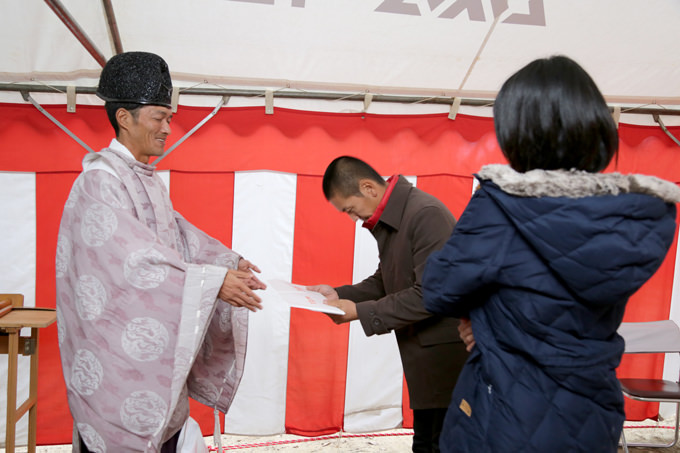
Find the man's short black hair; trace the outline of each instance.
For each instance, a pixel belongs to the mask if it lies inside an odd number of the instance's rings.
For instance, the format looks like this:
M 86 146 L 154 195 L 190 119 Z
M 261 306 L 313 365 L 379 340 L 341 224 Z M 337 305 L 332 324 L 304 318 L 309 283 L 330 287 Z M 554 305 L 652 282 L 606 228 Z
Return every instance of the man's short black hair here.
M 322 184 L 323 192 L 327 200 L 338 194 L 345 198 L 351 196 L 361 196 L 359 185 L 359 181 L 363 179 L 369 179 L 381 185 L 385 185 L 386 183 L 380 174 L 367 163 L 357 158 L 350 156 L 340 156 L 332 161 L 328 166 L 324 174 Z
M 618 138 L 617 129 L 608 106 L 593 80 L 580 65 L 565 56 L 554 56 L 549 58 L 535 60 L 510 77 L 503 85 L 495 101 L 493 109 L 496 135 L 500 147 L 513 169 L 523 172 L 535 169 L 576 169 L 594 172 L 604 170 L 618 149 Z

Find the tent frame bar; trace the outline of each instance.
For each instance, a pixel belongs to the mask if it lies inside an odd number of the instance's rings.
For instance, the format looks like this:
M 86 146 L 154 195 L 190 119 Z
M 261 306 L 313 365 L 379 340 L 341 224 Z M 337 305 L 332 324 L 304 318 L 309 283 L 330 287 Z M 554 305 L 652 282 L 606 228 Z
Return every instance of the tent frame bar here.
M 45 0 L 45 2 L 72 33 L 76 38 L 97 62 L 100 66 L 104 67 L 107 60 L 75 20 L 66 9 L 60 0 Z
M 90 153 L 94 153 L 94 150 L 90 147 L 48 112 L 36 101 L 26 92 L 22 92 L 22 95 L 26 101 L 30 103 L 41 113 L 45 116 L 56 125 L 69 136 L 73 139 Z
M 654 121 L 657 122 L 665 134 L 669 136 L 679 147 L 680 145 L 680 140 L 677 139 L 667 128 L 659 116 L 660 115 L 654 114 L 653 117 Z M 680 411 L 680 403 L 678 406 L 678 410 Z M 676 438 L 677 436 L 677 431 L 676 433 Z
M 123 53 L 123 48 L 122 43 L 115 16 L 111 0 L 102 0 L 104 10 L 111 39 L 115 54 Z
M 363 101 L 367 93 L 318 92 L 310 91 L 295 91 L 273 90 L 274 97 L 292 99 L 335 100 L 350 100 Z M 186 95 L 230 97 L 265 97 L 267 89 L 256 90 L 221 88 L 207 88 L 195 87 L 191 88 L 179 89 L 180 93 Z M 436 96 L 432 97 L 372 94 L 372 102 L 378 102 L 412 104 L 429 104 L 452 105 L 455 101 L 453 97 L 446 97 Z M 68 87 L 64 86 L 6 83 L 0 83 L 0 91 L 12 91 L 42 93 L 66 93 Z M 669 109 L 658 107 L 632 107 L 621 109 L 621 113 L 630 114 L 640 114 L 666 116 L 680 116 L 680 109 Z M 494 99 L 461 98 L 461 105 L 480 107 L 493 106 Z M 76 94 L 95 94 L 97 87 L 75 87 Z

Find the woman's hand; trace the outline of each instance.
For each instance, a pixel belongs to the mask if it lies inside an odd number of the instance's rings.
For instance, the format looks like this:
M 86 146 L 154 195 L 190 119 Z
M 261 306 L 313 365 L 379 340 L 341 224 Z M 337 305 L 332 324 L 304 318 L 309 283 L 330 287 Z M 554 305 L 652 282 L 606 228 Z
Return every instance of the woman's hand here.
M 467 318 L 461 318 L 458 328 L 461 340 L 465 343 L 467 352 L 470 352 L 475 345 L 474 334 L 473 336 L 471 321 Z

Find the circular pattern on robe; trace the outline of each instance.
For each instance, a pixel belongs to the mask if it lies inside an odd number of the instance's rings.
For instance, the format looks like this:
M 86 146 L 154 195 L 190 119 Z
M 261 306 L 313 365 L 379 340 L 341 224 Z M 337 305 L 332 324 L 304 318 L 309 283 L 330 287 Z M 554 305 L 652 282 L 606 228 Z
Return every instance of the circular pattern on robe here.
M 216 256 L 213 263 L 215 265 L 229 268 L 230 269 L 236 267 L 237 263 L 234 263 L 235 255 L 227 253 L 221 253 Z
M 126 194 L 120 187 L 121 183 L 117 180 L 109 178 L 102 178 L 99 185 L 100 197 L 107 205 L 115 209 L 127 208 L 131 207 L 131 203 Z
M 148 317 L 133 318 L 125 327 L 122 336 L 122 347 L 126 354 L 135 360 L 143 362 L 157 360 L 165 350 L 169 342 L 169 335 L 167 329 L 161 322 L 156 319 Z
M 77 281 L 75 290 L 76 300 L 76 308 L 79 316 L 82 320 L 89 321 L 96 319 L 100 316 L 107 302 L 107 293 L 105 288 L 99 279 L 92 275 L 85 274 L 80 276 Z
M 76 352 L 73 362 L 70 382 L 72 387 L 80 394 L 86 396 L 92 395 L 99 387 L 103 378 L 103 369 L 101 364 L 93 352 L 85 349 L 81 349 Z
M 231 323 L 232 315 L 231 317 L 232 312 L 230 307 L 226 307 L 220 312 L 219 321 L 219 327 L 222 332 L 225 333 L 229 332 L 231 329 Z
M 126 258 L 124 265 L 124 278 L 133 286 L 140 289 L 149 289 L 158 287 L 167 277 L 169 272 L 165 257 L 158 251 L 152 248 L 147 248 L 130 253 Z
M 212 290 L 208 287 L 207 282 L 203 281 L 203 289 L 204 291 L 201 295 L 201 300 L 199 306 L 199 325 L 209 324 L 209 318 L 211 318 L 214 313 L 214 310 L 216 306 L 216 301 L 219 288 L 215 288 Z
M 204 357 L 209 358 L 212 356 L 214 348 L 213 344 L 213 340 L 212 336 L 208 335 L 207 334 L 204 338 L 202 349 Z
M 148 390 L 134 392 L 124 400 L 120 410 L 120 415 L 123 425 L 130 431 L 138 435 L 149 435 L 155 433 L 163 424 L 168 408 L 164 400 L 155 392 Z
M 81 235 L 84 241 L 88 246 L 95 247 L 101 246 L 111 238 L 116 230 L 118 225 L 117 218 L 112 209 L 105 205 L 100 203 L 95 203 L 88 207 L 85 212 L 81 224 Z
M 202 396 L 210 402 L 216 402 L 218 398 L 220 393 L 218 388 L 214 384 L 208 380 L 204 378 L 200 378 L 195 381 L 194 386 L 194 390 L 197 394 Z
M 231 307 L 230 309 L 232 313 L 232 329 L 237 330 L 244 330 L 247 332 L 248 321 L 249 317 L 249 310 L 244 307 Z
M 98 433 L 91 425 L 84 423 L 77 423 L 77 429 L 80 436 L 86 444 L 88 450 L 94 453 L 106 453 L 106 445 L 102 437 Z
M 58 305 L 56 309 L 57 324 L 58 342 L 59 346 L 62 345 L 66 334 L 66 330 L 64 317 L 61 309 Z
M 194 232 L 190 230 L 186 230 L 184 233 L 188 247 L 189 257 L 194 258 L 198 256 L 200 249 L 200 241 L 198 237 Z
M 82 177 L 78 177 L 75 182 L 71 189 L 69 196 L 65 204 L 65 208 L 71 209 L 76 206 L 79 199 L 80 194 L 82 185 Z
M 66 274 L 72 253 L 72 245 L 70 241 L 67 236 L 61 235 L 58 238 L 56 253 L 55 264 L 56 278 L 60 278 L 66 275 Z
M 178 346 L 175 351 L 175 376 L 179 375 L 186 376 L 189 372 L 193 363 L 193 353 L 191 349 L 184 347 Z

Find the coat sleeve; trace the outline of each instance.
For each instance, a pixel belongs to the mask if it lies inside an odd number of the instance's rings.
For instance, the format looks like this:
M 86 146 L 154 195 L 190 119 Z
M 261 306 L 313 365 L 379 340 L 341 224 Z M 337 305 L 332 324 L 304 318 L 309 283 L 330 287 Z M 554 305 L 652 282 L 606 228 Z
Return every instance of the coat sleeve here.
M 401 290 L 387 294 L 386 291 L 378 298 L 367 300 L 357 305 L 357 312 L 366 335 L 383 334 L 415 323 L 431 317 L 433 315 L 424 308 L 422 297 L 422 278 L 427 258 L 432 252 L 441 248 L 450 234 L 454 221 L 452 217 L 435 206 L 426 206 L 413 219 L 413 223 L 408 226 L 411 258 L 411 284 Z
M 380 264 L 374 274 L 360 282 L 354 285 L 346 285 L 336 288 L 339 298 L 351 300 L 355 302 L 361 302 L 369 300 L 376 300 L 385 296 L 385 290 L 382 277 L 382 270 Z
M 504 253 L 502 249 L 508 245 L 508 239 L 513 230 L 508 224 L 507 218 L 481 188 L 473 197 L 462 215 L 451 236 L 442 249 L 432 254 L 427 261 L 423 278 L 423 297 L 425 308 L 431 313 L 455 317 L 466 317 L 469 311 L 485 302 L 487 293 L 496 281 Z

